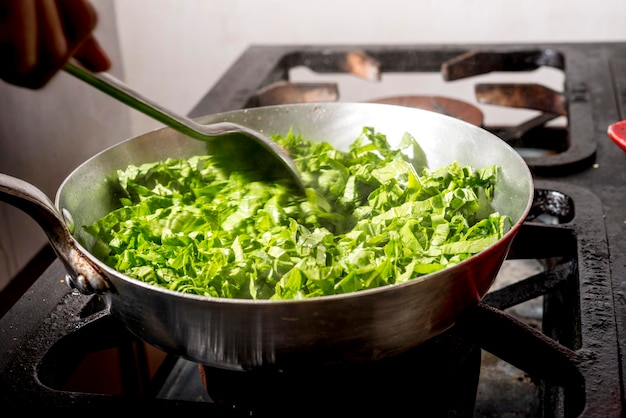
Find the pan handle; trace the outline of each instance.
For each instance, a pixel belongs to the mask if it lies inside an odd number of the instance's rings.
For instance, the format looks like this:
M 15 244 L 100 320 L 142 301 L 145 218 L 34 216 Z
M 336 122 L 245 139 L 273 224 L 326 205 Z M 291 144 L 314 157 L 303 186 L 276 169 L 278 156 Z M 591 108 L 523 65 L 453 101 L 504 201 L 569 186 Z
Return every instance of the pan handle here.
M 8 175 L 0 173 L 0 200 L 5 202 L 25 212 L 38 223 L 46 234 L 57 256 L 63 264 L 68 274 L 66 278 L 69 285 L 84 294 L 103 293 L 111 288 L 110 283 L 98 265 L 87 256 L 82 248 L 74 238 L 71 229 L 73 225 L 65 220 L 63 216 L 46 195 L 32 184 Z

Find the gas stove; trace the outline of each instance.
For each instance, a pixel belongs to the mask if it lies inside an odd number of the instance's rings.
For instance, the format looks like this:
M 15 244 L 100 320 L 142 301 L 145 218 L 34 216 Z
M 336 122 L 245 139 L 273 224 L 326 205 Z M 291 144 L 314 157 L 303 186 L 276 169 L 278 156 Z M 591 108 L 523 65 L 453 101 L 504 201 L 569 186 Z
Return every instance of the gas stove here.
M 478 306 L 468 309 L 452 329 L 397 357 L 358 367 L 349 365 L 294 374 L 273 370 L 235 372 L 212 368 L 168 355 L 141 342 L 109 315 L 100 297 L 81 295 L 64 284 L 65 273 L 59 261 L 51 260 L 49 248 L 19 276 L 30 287 L 10 297 L 3 295 L 0 323 L 0 398 L 4 405 L 71 410 L 137 408 L 147 411 L 202 411 L 211 416 L 296 416 L 329 413 L 370 413 L 459 417 L 524 416 L 622 416 L 624 405 L 624 347 L 626 343 L 626 239 L 626 174 L 626 155 L 606 136 L 608 125 L 626 117 L 626 43 L 479 45 L 273 45 L 249 47 L 189 114 L 193 117 L 268 104 L 327 101 L 373 101 L 426 108 L 466 120 L 490 130 L 517 149 L 529 165 L 536 184 L 532 211 L 518 234 L 494 286 Z M 545 70 L 558 81 L 549 87 L 536 75 Z M 490 115 L 493 109 L 507 111 L 499 119 Z M 449 93 L 454 86 L 465 93 Z

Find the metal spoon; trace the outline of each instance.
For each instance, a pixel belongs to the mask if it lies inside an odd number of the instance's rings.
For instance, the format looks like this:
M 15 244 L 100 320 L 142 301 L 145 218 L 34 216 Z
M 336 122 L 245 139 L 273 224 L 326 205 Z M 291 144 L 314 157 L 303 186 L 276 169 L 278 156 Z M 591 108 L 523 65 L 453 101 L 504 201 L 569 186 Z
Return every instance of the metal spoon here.
M 234 134 L 246 140 L 237 142 L 237 146 L 223 147 L 216 147 L 216 152 L 226 155 L 216 155 L 220 160 L 228 162 L 230 168 L 251 169 L 259 173 L 263 178 L 275 180 L 287 180 L 297 194 L 305 195 L 304 187 L 300 173 L 295 164 L 287 152 L 266 136 L 259 132 L 244 126 L 228 122 L 222 122 L 204 125 L 196 122 L 191 119 L 177 114 L 167 109 L 138 93 L 113 76 L 107 73 L 94 73 L 69 61 L 63 69 L 67 72 L 120 101 L 178 131 L 195 139 L 206 141 L 226 140 L 225 136 Z

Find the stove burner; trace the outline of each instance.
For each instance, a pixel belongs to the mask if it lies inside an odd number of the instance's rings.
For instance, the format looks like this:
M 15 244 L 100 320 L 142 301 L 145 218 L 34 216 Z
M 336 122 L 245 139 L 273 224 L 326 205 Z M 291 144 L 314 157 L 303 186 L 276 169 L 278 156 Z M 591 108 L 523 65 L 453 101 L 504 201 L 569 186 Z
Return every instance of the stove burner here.
M 480 367 L 480 351 L 477 346 L 468 343 L 458 336 L 444 334 L 403 354 L 370 364 L 334 366 L 320 369 L 286 370 L 261 369 L 242 372 L 200 366 L 203 384 L 212 400 L 220 404 L 228 405 L 237 410 L 249 411 L 250 415 L 275 416 L 293 416 L 294 411 L 305 410 L 305 416 L 321 416 L 325 414 L 338 414 L 346 416 L 380 414 L 388 416 L 414 416 L 424 412 L 432 416 L 449 416 L 452 410 L 459 416 L 473 410 Z

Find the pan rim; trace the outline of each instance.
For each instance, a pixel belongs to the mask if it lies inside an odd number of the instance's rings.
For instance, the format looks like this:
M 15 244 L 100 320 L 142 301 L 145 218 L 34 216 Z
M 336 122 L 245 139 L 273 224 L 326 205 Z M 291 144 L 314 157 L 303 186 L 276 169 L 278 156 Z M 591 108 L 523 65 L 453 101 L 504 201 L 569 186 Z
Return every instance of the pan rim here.
M 232 115 L 247 113 L 251 114 L 260 109 L 267 111 L 288 112 L 295 109 L 306 109 L 312 111 L 318 109 L 331 109 L 339 107 L 367 107 L 403 109 L 411 113 L 427 113 L 431 117 L 436 117 L 448 122 L 452 121 L 456 124 L 485 133 L 501 142 L 502 148 L 507 150 L 525 169 L 525 175 L 528 186 L 526 204 L 519 217 L 508 229 L 500 239 L 482 251 L 473 255 L 466 260 L 433 273 L 426 274 L 404 282 L 392 284 L 340 294 L 326 295 L 300 299 L 279 300 L 257 299 L 225 298 L 184 293 L 171 290 L 130 277 L 110 267 L 96 257 L 81 244 L 73 233 L 72 238 L 84 254 L 109 276 L 118 277 L 135 285 L 160 293 L 175 297 L 214 304 L 226 303 L 231 304 L 257 306 L 274 306 L 309 303 L 322 303 L 326 301 L 330 301 L 370 297 L 379 293 L 388 292 L 392 289 L 402 289 L 407 286 L 414 286 L 418 283 L 435 279 L 450 267 L 460 268 L 469 263 L 473 263 L 477 256 L 488 252 L 508 241 L 510 236 L 516 233 L 524 222 L 532 206 L 534 189 L 534 181 L 528 166 L 521 155 L 510 146 L 495 135 L 482 128 L 452 117 L 422 109 L 412 108 L 391 104 L 379 103 L 332 102 L 330 103 L 309 103 L 274 105 L 257 108 L 233 110 L 193 118 L 203 124 L 210 120 L 227 118 Z M 99 152 L 82 163 L 77 167 L 66 177 L 57 191 L 55 199 L 55 206 L 61 211 L 60 202 L 62 193 L 66 184 L 78 171 L 100 156 L 127 142 L 162 131 L 173 131 L 168 127 L 161 127 L 126 139 Z

